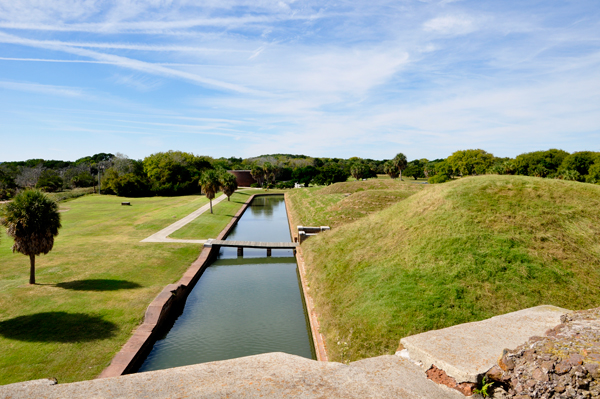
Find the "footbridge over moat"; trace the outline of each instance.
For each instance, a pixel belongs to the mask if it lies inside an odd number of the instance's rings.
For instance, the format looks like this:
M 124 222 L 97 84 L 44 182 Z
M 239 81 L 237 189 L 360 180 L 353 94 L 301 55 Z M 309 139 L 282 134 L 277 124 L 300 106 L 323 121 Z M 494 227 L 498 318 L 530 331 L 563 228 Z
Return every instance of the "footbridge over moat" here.
M 295 242 L 265 242 L 245 241 L 223 240 L 210 239 L 203 245 L 206 247 L 233 247 L 237 248 L 237 252 L 238 256 L 243 256 L 243 248 L 259 248 L 266 249 L 267 253 L 267 256 L 271 256 L 272 249 L 290 249 L 294 250 L 300 245 Z

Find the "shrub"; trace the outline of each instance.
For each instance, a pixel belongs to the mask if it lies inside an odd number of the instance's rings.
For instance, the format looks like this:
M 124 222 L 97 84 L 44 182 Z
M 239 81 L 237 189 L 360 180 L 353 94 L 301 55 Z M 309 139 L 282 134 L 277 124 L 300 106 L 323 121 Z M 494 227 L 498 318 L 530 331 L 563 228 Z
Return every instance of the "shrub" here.
M 589 168 L 589 173 L 586 177 L 586 181 L 590 183 L 596 184 L 600 184 L 600 160 L 593 165 Z
M 434 184 L 447 182 L 448 181 L 452 179 L 447 175 L 445 174 L 438 174 L 434 176 L 429 178 L 428 181 L 429 184 Z
M 112 180 L 110 187 L 115 194 L 119 196 L 132 197 L 139 197 L 147 195 L 148 191 L 148 185 L 146 181 L 139 176 L 132 173 L 127 173 Z
M 278 189 L 289 189 L 294 188 L 295 184 L 295 182 L 293 181 L 289 181 L 285 182 L 281 182 L 277 183 L 275 187 Z
M 58 191 L 62 188 L 63 184 L 63 180 L 55 170 L 47 169 L 42 172 L 36 184 L 36 188 L 49 192 L 53 192 Z

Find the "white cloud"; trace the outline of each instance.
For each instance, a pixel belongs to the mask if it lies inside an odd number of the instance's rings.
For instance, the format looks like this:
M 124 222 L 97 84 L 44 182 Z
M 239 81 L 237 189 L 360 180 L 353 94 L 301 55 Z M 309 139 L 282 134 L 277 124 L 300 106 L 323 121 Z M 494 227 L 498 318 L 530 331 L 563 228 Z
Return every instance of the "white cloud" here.
M 437 33 L 445 35 L 461 35 L 470 33 L 478 29 L 477 25 L 471 17 L 465 16 L 440 16 L 427 21 L 422 25 L 425 31 Z

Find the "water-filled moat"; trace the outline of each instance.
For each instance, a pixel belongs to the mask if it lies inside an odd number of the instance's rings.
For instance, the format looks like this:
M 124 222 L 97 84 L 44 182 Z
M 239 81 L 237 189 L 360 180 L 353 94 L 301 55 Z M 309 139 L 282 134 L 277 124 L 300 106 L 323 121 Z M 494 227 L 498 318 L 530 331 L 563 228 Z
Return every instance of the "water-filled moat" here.
M 309 333 L 298 278 L 296 261 L 291 250 L 272 250 L 272 257 L 266 257 L 265 249 L 245 249 L 243 258 L 237 256 L 237 248 L 221 248 L 218 258 L 204 273 L 188 297 L 182 313 L 167 334 L 157 341 L 139 371 L 148 371 L 278 351 L 313 358 Z M 266 196 L 255 198 L 227 238 L 229 240 L 247 241 L 286 242 L 291 241 L 283 196 Z

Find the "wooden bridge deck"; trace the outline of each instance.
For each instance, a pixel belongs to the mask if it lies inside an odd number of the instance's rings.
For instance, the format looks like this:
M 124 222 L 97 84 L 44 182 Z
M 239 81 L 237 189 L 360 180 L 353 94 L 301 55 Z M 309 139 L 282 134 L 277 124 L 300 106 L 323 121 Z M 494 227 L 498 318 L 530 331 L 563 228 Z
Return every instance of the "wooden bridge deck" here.
M 298 243 L 290 242 L 265 242 L 243 241 L 223 240 L 219 240 L 209 239 L 203 246 L 210 247 L 214 246 L 225 247 L 248 248 L 277 249 L 296 249 L 299 245 Z

